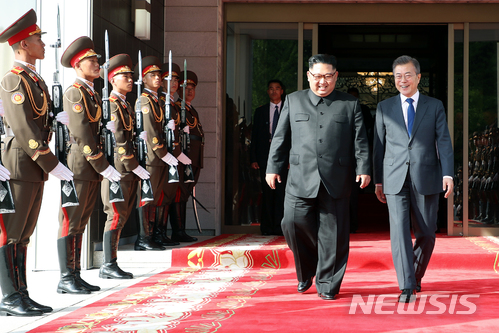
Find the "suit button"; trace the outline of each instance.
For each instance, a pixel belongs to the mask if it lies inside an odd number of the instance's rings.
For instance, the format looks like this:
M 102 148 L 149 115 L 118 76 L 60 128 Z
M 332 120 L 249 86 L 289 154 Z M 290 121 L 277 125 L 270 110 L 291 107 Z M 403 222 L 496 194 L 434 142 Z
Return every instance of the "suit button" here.
M 324 112 L 321 111 L 320 114 L 323 115 L 324 115 Z
M 324 141 L 321 139 L 319 139 L 319 143 L 322 143 Z
M 322 155 L 319 155 L 319 158 L 322 158 Z
M 323 125 L 318 126 L 321 128 L 323 128 Z
M 407 162 L 406 161 L 406 165 L 409 165 L 411 163 Z
M 407 148 L 410 150 L 412 150 L 412 147 Z

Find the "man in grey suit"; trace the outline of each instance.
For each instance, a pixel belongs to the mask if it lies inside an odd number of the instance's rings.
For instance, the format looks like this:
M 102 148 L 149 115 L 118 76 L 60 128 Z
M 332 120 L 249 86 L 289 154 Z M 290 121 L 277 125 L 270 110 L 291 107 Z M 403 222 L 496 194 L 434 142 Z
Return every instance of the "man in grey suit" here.
M 310 88 L 287 95 L 271 145 L 267 166 L 266 181 L 273 190 L 276 186 L 276 181 L 281 182 L 280 173 L 289 166 L 284 207 L 284 216 L 281 224 L 285 238 L 294 255 L 298 282 L 298 292 L 304 292 L 310 288 L 314 276 L 319 297 L 326 300 L 333 300 L 338 293 L 345 272 L 349 250 L 349 198 L 351 190 L 351 181 L 354 171 L 362 189 L 370 183 L 369 145 L 358 100 L 349 94 L 334 90 L 338 75 L 335 56 L 319 54 L 309 58 L 309 70 L 307 74 Z
M 446 199 L 453 190 L 453 150 L 447 124 L 445 111 L 442 102 L 436 99 L 420 94 L 417 88 L 421 77 L 419 61 L 408 56 L 401 56 L 394 61 L 392 66 L 396 87 L 400 94 L 379 103 L 377 109 L 374 142 L 374 179 L 376 186 L 376 195 L 381 202 L 388 204 L 390 219 L 390 232 L 392 255 L 400 290 L 399 302 L 407 303 L 415 300 L 415 294 L 421 290 L 421 283 L 434 247 L 439 195 L 444 190 Z M 411 222 L 416 240 L 413 246 L 411 235 Z

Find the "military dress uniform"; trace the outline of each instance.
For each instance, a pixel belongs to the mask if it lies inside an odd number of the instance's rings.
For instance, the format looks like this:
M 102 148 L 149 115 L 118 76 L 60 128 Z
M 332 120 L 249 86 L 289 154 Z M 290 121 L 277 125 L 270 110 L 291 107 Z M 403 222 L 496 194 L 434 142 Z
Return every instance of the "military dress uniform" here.
M 121 232 L 135 205 L 139 178 L 133 171 L 139 166 L 134 145 L 135 139 L 135 114 L 125 96 L 113 90 L 109 96 L 111 119 L 115 125 L 115 131 L 114 166 L 122 176 L 120 182 L 124 201 L 110 203 L 109 196 L 110 181 L 105 178 L 101 185 L 101 195 L 105 213 L 107 217 L 104 229 L 103 242 L 104 262 L 100 269 L 99 276 L 103 278 L 132 279 L 134 274 L 122 271 L 117 262 L 117 251 Z M 104 73 L 101 68 L 101 77 L 110 81 L 115 75 L 129 73 L 133 73 L 131 58 L 126 54 L 120 54 L 110 58 L 108 78 L 104 78 Z
M 140 201 L 138 210 L 139 216 L 139 235 L 135 243 L 135 250 L 163 250 L 166 248 L 156 243 L 153 238 L 154 220 L 150 218 L 155 212 L 158 204 L 162 196 L 163 187 L 168 178 L 167 174 L 169 167 L 163 160 L 168 153 L 164 137 L 164 111 L 160 104 L 158 93 L 145 88 L 140 97 L 141 108 L 143 117 L 144 130 L 147 132 L 147 156 L 146 169 L 150 174 L 150 178 L 154 200 L 148 202 Z M 153 56 L 149 56 L 142 59 L 142 68 L 138 68 L 138 63 L 135 67 L 134 73 L 137 77 L 140 72 L 143 77 L 150 72 L 161 71 L 159 59 Z
M 80 261 L 81 253 L 82 236 L 95 205 L 102 176 L 99 174 L 108 168 L 109 164 L 104 155 L 100 141 L 101 134 L 102 100 L 93 88 L 92 83 L 78 77 L 73 84 L 64 92 L 63 105 L 69 116 L 68 128 L 71 140 L 69 153 L 67 158 L 69 167 L 74 174 L 74 182 L 79 202 L 78 206 L 61 207 L 59 215 L 59 227 L 57 244 L 61 277 L 57 289 L 57 293 L 86 294 L 101 289 L 97 286 L 92 286 L 82 279 L 80 275 L 81 267 Z M 91 39 L 87 37 L 80 37 L 68 46 L 60 60 L 64 67 L 73 67 L 79 62 L 88 57 L 98 56 L 93 49 L 94 45 Z
M 5 114 L 6 135 L 2 155 L 3 164 L 11 173 L 10 185 L 16 212 L 0 215 L 0 283 L 3 297 L 0 306 L 0 315 L 33 316 L 52 311 L 51 307 L 38 304 L 29 297 L 26 278 L 26 258 L 27 246 L 36 225 L 41 207 L 44 183 L 48 178 L 48 174 L 58 166 L 59 162 L 48 146 L 50 138 L 50 128 L 52 121 L 49 112 L 52 103 L 46 83 L 37 72 L 34 65 L 17 60 L 14 66 L 2 79 L 0 92 Z M 8 41 L 11 46 L 35 34 L 42 34 L 36 23 L 36 12 L 30 10 L 0 34 L 0 43 Z
M 199 179 L 200 172 L 203 167 L 204 141 L 204 133 L 198 113 L 193 106 L 186 103 L 186 122 L 189 127 L 189 132 L 190 144 L 188 152 L 184 152 L 192 160 L 192 169 L 194 176 L 194 182 L 185 183 L 185 166 L 180 164 L 179 167 L 179 177 L 180 175 L 179 188 L 173 206 L 170 210 L 170 221 L 172 228 L 172 240 L 176 241 L 187 242 L 197 241 L 197 238 L 187 235 L 185 231 L 186 227 L 186 208 L 188 199 Z M 198 80 L 197 75 L 191 71 L 187 71 L 187 84 L 192 84 L 197 87 Z M 176 103 L 179 110 L 182 107 L 180 98 Z M 181 80 L 180 85 L 182 85 L 184 80 L 184 72 L 180 74 Z

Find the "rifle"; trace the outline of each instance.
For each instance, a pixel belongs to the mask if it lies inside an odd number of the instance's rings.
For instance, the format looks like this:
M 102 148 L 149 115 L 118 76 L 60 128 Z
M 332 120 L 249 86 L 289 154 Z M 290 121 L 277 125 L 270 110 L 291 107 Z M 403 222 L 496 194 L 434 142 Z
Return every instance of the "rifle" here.
M 190 138 L 188 133 L 184 132 L 183 128 L 187 125 L 186 120 L 185 92 L 187 84 L 187 62 L 188 61 L 184 60 L 184 80 L 182 84 L 183 97 L 181 103 L 181 108 L 180 131 L 180 139 L 181 151 L 187 156 L 190 149 Z M 193 172 L 192 165 L 184 165 L 184 183 L 191 183 L 195 181 Z
M 102 132 L 104 147 L 104 151 L 106 159 L 110 165 L 114 167 L 114 154 L 115 140 L 114 135 L 106 126 L 109 121 L 111 121 L 110 108 L 108 85 L 109 56 L 109 43 L 108 32 L 106 29 L 105 34 L 105 62 L 102 66 L 104 73 L 104 86 L 102 90 L 102 103 L 103 125 Z M 123 194 L 120 183 L 109 180 L 109 203 L 122 202 L 125 200 Z
M 54 83 L 52 87 L 52 110 L 54 117 L 61 112 L 63 111 L 63 96 L 62 87 L 59 81 L 59 71 L 58 50 L 61 46 L 60 14 L 58 5 L 57 24 L 57 33 L 58 35 L 56 43 L 49 46 L 55 49 L 55 60 L 56 64 L 55 71 L 53 75 L 53 79 Z M 67 161 L 69 136 L 67 126 L 59 122 L 54 118 L 53 125 L 53 129 L 56 134 L 55 137 L 55 150 L 56 156 L 61 164 L 68 167 Z M 77 194 L 73 180 L 61 180 L 61 201 L 62 207 L 75 206 L 79 205 Z
M 15 207 L 11 189 L 10 184 L 8 180 L 0 182 L 0 214 L 15 213 Z M 0 135 L 4 135 L 5 133 L 3 119 L 3 117 L 0 117 Z M 0 153 L 0 164 L 3 165 L 1 157 L 1 150 Z
M 136 125 L 136 145 L 139 165 L 146 169 L 147 149 L 147 145 L 145 141 L 140 137 L 140 133 L 144 130 L 143 125 L 143 117 L 141 103 L 140 99 L 141 97 L 141 86 L 143 82 L 142 77 L 142 61 L 141 52 L 139 49 L 138 56 L 138 62 L 139 60 L 138 68 L 139 72 L 137 82 L 134 83 L 137 85 L 137 99 L 135 107 L 136 119 L 135 123 Z M 152 185 L 150 179 L 141 179 L 141 201 L 153 201 L 154 199 L 152 189 Z
M 169 74 L 167 78 L 168 82 L 167 94 L 165 104 L 165 124 L 164 131 L 166 139 L 167 147 L 168 152 L 173 154 L 173 144 L 175 140 L 174 134 L 173 130 L 169 129 L 167 125 L 171 118 L 171 106 L 170 97 L 171 91 L 172 69 L 172 54 L 170 49 L 169 56 Z M 173 165 L 169 167 L 168 178 L 168 183 L 174 183 L 179 181 L 178 167 Z

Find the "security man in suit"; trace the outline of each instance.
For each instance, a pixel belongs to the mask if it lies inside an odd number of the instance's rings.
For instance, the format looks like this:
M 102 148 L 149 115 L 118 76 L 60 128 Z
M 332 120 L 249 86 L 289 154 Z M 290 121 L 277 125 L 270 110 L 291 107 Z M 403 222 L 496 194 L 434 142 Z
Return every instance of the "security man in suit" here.
M 325 300 L 333 300 L 339 292 L 341 283 L 346 269 L 349 250 L 349 199 L 354 171 L 362 189 L 370 183 L 369 145 L 359 102 L 354 96 L 335 90 L 338 73 L 334 56 L 319 54 L 309 58 L 309 70 L 307 74 L 310 88 L 287 95 L 271 145 L 267 167 L 266 181 L 272 189 L 276 189 L 276 182 L 281 182 L 280 172 L 289 166 L 282 227 L 285 238 L 294 255 L 298 281 L 298 292 L 304 292 L 310 288 L 314 276 L 319 297 Z
M 192 71 L 188 70 L 186 83 L 185 94 L 186 121 L 188 129 L 183 129 L 188 133 L 190 140 L 189 150 L 186 154 L 191 161 L 192 168 L 194 175 L 194 182 L 185 183 L 185 167 L 181 163 L 179 167 L 179 188 L 175 197 L 175 201 L 170 208 L 170 223 L 172 227 L 172 240 L 180 242 L 194 242 L 198 239 L 189 235 L 185 232 L 186 228 L 186 208 L 188 199 L 199 179 L 200 172 L 203 167 L 204 141 L 204 132 L 199 118 L 199 114 L 192 105 L 192 102 L 195 97 L 196 87 L 198 83 L 197 75 Z M 179 96 L 183 96 L 183 90 L 182 86 L 185 80 L 185 75 L 182 71 L 180 74 L 180 87 L 178 92 Z M 181 108 L 181 98 L 176 103 L 179 109 Z
M 142 68 L 136 65 L 134 70 L 136 78 L 141 74 L 143 78 L 144 90 L 140 97 L 141 108 L 143 116 L 144 129 L 147 133 L 147 163 L 146 168 L 151 176 L 152 191 L 154 196 L 154 201 L 145 202 L 141 201 L 138 208 L 140 223 L 140 232 L 135 244 L 135 250 L 165 250 L 165 247 L 156 243 L 153 238 L 154 219 L 150 218 L 155 212 L 159 202 L 163 194 L 163 190 L 168 182 L 168 173 L 169 167 L 178 165 L 178 161 L 172 154 L 168 152 L 164 136 L 164 128 L 165 124 L 164 111 L 159 101 L 158 90 L 161 85 L 161 64 L 156 56 L 147 56 L 142 59 Z M 174 122 L 173 120 L 166 125 L 170 128 L 174 128 Z
M 5 114 L 6 133 L 4 150 L 2 158 L 3 163 L 10 172 L 10 184 L 16 213 L 0 214 L 0 284 L 3 296 L 0 306 L 0 315 L 29 316 L 37 316 L 52 311 L 51 307 L 39 304 L 30 298 L 27 288 L 26 271 L 26 259 L 27 245 L 36 225 L 41 207 L 44 185 L 49 173 L 62 180 L 71 180 L 73 173 L 59 162 L 48 146 L 52 121 L 50 114 L 51 100 L 46 83 L 37 72 L 35 65 L 36 59 L 44 59 L 44 44 L 41 39 L 42 32 L 36 24 L 36 13 L 32 9 L 0 33 L 0 43 L 8 42 L 13 49 L 15 56 L 14 67 L 2 78 L 0 93 Z M 4 168 L 0 168 L 4 179 L 8 179 L 8 172 Z
M 435 232 L 437 228 L 437 217 L 439 194 L 445 190 L 445 199 L 453 190 L 453 151 L 444 108 L 442 102 L 436 99 L 420 94 L 417 88 L 421 77 L 419 62 L 414 58 L 407 56 L 401 56 L 394 61 L 392 66 L 396 87 L 400 94 L 379 103 L 377 109 L 374 142 L 374 179 L 376 186 L 376 195 L 381 202 L 388 204 L 390 220 L 390 235 L 393 259 L 400 291 L 399 302 L 407 303 L 415 300 L 415 294 L 421 290 L 421 280 L 424 275 L 435 244 Z M 413 246 L 411 235 L 411 223 L 416 240 Z
M 140 166 L 136 156 L 135 145 L 136 139 L 135 132 L 135 113 L 130 104 L 126 100 L 126 94 L 132 91 L 133 81 L 132 60 L 128 54 L 120 54 L 113 57 L 109 61 L 108 77 L 104 78 L 104 70 L 101 69 L 100 74 L 103 79 L 109 80 L 113 88 L 109 96 L 111 119 L 114 123 L 116 146 L 114 150 L 114 166 L 121 175 L 120 183 L 123 194 L 124 201 L 110 203 L 109 194 L 110 183 L 108 179 L 103 180 L 101 186 L 101 195 L 104 207 L 104 211 L 107 215 L 103 237 L 104 262 L 99 270 L 99 277 L 111 279 L 133 279 L 133 274 L 122 270 L 117 263 L 117 251 L 121 232 L 130 215 L 132 210 L 135 206 L 139 179 L 149 179 L 150 176 L 146 169 Z M 143 139 L 147 139 L 147 132 L 138 133 Z
M 268 155 L 271 141 L 278 123 L 279 115 L 282 109 L 284 89 L 281 81 L 277 80 L 271 80 L 268 84 L 267 92 L 271 101 L 263 106 L 258 107 L 255 111 L 252 127 L 250 151 L 251 169 L 259 170 L 261 179 L 262 198 L 260 229 L 263 235 L 282 235 L 281 222 L 283 215 L 285 191 L 285 185 L 287 177 L 287 167 L 280 174 L 282 183 L 278 183 L 275 190 L 272 190 L 265 181 Z
M 93 41 L 88 37 L 84 36 L 78 38 L 69 45 L 61 57 L 61 64 L 67 68 L 74 68 L 77 76 L 76 81 L 64 92 L 64 110 L 68 111 L 69 119 L 68 129 L 70 134 L 71 146 L 67 159 L 69 167 L 74 174 L 74 182 L 79 202 L 78 206 L 61 207 L 59 217 L 59 227 L 57 244 L 60 270 L 60 281 L 57 288 L 57 293 L 82 294 L 87 294 L 93 291 L 99 291 L 100 287 L 89 284 L 81 278 L 81 249 L 83 232 L 94 209 L 102 177 L 115 181 L 119 181 L 121 177 L 120 173 L 112 166 L 107 161 L 102 150 L 101 141 L 101 131 L 102 103 L 101 98 L 95 90 L 93 81 L 100 76 L 99 55 L 95 53 Z M 110 127 L 113 122 L 109 122 Z

